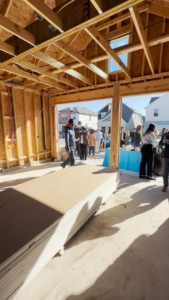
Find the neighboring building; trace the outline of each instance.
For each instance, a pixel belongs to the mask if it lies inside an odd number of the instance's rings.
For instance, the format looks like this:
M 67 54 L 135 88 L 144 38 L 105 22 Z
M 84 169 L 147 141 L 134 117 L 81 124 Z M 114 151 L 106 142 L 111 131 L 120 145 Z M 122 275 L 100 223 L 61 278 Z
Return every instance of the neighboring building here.
M 144 117 L 139 113 L 127 106 L 126 104 L 122 103 L 122 110 L 121 127 L 124 127 L 125 131 L 126 130 L 132 131 L 132 129 L 137 127 L 137 125 L 145 126 L 144 125 Z M 105 131 L 105 127 L 109 127 L 109 131 L 110 130 L 111 124 L 111 105 L 110 103 L 108 104 L 98 112 L 98 124 L 102 131 Z
M 169 93 L 167 93 L 160 97 L 154 97 L 150 99 L 150 102 L 148 106 L 146 107 L 145 108 L 146 112 L 145 123 L 145 129 L 147 129 L 150 123 L 152 123 L 156 124 L 157 129 L 160 131 L 165 127 L 169 128 Z
M 82 107 L 76 107 L 72 108 L 69 108 L 63 109 L 59 111 L 59 131 L 63 133 L 64 131 L 64 129 L 67 123 L 70 118 L 73 118 L 74 120 L 75 125 L 77 125 L 78 121 L 81 121 L 83 125 L 88 127 L 89 128 L 97 129 L 97 122 L 98 122 L 97 118 L 97 114 L 90 110 Z

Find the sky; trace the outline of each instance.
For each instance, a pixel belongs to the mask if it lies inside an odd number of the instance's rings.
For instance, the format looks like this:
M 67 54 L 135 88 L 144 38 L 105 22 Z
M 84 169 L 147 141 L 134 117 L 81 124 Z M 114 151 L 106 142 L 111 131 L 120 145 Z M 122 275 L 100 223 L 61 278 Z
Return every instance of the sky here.
M 145 115 L 145 107 L 149 104 L 151 97 L 159 97 L 163 95 L 161 94 L 156 94 L 150 95 L 150 94 L 148 95 L 137 96 L 129 97 L 125 97 L 122 99 L 124 104 L 128 105 L 128 106 L 142 114 L 144 117 Z M 63 109 L 67 107 L 71 107 L 69 108 L 76 107 L 84 107 L 89 109 L 93 111 L 93 112 L 97 112 L 104 107 L 107 103 L 111 102 L 111 99 L 103 99 L 105 100 L 100 100 L 84 102 L 77 103 L 71 104 L 59 105 L 58 110 Z

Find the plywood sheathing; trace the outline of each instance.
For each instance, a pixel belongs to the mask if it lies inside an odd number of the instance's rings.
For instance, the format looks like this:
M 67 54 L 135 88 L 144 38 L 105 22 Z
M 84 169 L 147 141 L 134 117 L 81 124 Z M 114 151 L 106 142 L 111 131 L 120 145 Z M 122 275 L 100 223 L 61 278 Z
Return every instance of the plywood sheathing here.
M 169 67 L 169 58 L 168 60 L 169 54 L 169 43 L 165 43 L 163 46 L 162 64 L 162 72 L 168 71 Z M 165 34 L 169 34 L 169 19 L 166 19 L 165 32 Z
M 26 132 L 24 108 L 24 91 L 20 89 L 14 88 L 12 89 L 13 99 L 14 110 L 15 120 L 16 140 L 17 150 L 18 153 L 17 153 L 19 160 L 19 164 L 21 164 L 21 165 L 28 162 L 28 155 L 26 139 Z

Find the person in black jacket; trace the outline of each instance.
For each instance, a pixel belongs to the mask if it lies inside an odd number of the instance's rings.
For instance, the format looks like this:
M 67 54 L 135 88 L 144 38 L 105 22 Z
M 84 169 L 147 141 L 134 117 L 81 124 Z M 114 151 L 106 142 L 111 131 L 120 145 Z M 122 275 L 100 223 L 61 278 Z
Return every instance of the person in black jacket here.
M 75 164 L 74 153 L 76 147 L 75 142 L 75 137 L 74 126 L 73 119 L 69 119 L 68 123 L 65 128 L 65 148 L 69 156 L 68 156 L 67 160 L 62 163 L 61 166 L 63 168 L 65 168 L 69 163 L 72 167 Z
M 124 131 L 124 129 L 125 128 L 121 127 L 120 136 L 120 147 L 122 148 L 123 145 L 125 145 L 125 139 L 126 135 Z
M 162 189 L 162 192 L 167 192 L 168 188 L 168 182 L 169 166 L 169 131 L 167 132 L 163 135 L 161 140 L 159 144 L 159 146 L 165 146 L 164 152 L 163 155 L 163 181 L 164 185 Z

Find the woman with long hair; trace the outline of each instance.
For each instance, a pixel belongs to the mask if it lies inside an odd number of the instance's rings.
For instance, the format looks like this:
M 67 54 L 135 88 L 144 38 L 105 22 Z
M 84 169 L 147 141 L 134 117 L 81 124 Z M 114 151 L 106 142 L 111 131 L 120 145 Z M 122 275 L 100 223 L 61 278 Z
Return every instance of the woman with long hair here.
M 140 125 L 138 125 L 134 134 L 134 147 L 140 147 L 140 146 L 142 139 L 142 126 Z
M 154 180 L 156 179 L 152 177 L 153 167 L 153 152 L 154 154 L 153 147 L 157 146 L 159 142 L 159 139 L 156 138 L 154 133 L 155 131 L 155 124 L 153 124 L 151 123 L 146 131 L 143 136 L 143 145 L 141 149 L 142 159 L 140 165 L 140 178 L 144 178 L 150 180 Z M 147 177 L 146 174 L 146 164 L 147 166 Z

